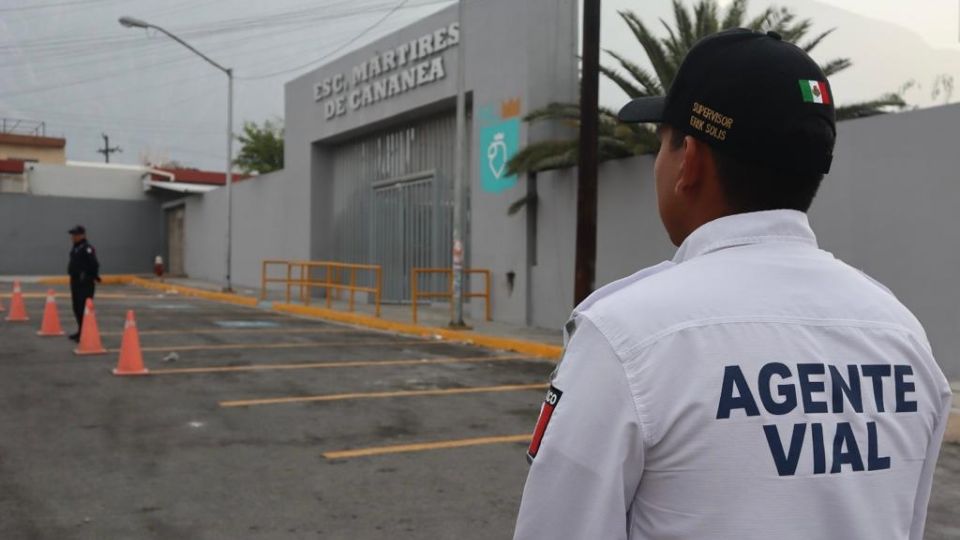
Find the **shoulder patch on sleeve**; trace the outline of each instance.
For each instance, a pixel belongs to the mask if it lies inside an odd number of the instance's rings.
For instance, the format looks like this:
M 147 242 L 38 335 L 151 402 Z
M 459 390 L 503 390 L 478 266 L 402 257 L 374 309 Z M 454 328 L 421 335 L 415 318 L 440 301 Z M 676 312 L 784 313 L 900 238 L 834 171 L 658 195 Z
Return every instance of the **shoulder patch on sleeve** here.
M 551 384 L 545 397 L 527 454 L 528 461 L 531 463 L 538 453 L 544 434 L 554 411 L 562 395 L 561 391 Z

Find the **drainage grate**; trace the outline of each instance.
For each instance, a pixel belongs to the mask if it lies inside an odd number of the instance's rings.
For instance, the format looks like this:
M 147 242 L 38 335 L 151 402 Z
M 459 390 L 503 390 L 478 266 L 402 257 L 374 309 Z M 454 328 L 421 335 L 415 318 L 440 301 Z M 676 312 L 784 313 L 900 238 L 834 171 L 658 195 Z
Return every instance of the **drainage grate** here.
M 188 304 L 182 303 L 177 304 L 146 304 L 146 306 L 152 309 L 167 310 L 184 310 L 195 309 L 195 306 Z
M 275 328 L 280 327 L 280 324 L 271 321 L 257 320 L 224 320 L 222 321 L 215 321 L 216 325 L 222 328 L 244 329 L 247 328 Z

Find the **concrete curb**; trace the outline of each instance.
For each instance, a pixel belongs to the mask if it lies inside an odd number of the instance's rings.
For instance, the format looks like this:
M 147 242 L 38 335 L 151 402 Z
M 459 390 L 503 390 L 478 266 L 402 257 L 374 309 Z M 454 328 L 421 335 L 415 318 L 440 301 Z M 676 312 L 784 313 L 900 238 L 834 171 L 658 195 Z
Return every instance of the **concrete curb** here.
M 251 307 L 255 307 L 259 304 L 257 299 L 236 294 L 204 290 L 145 278 L 129 274 L 103 275 L 101 285 L 132 285 L 163 292 L 175 292 L 181 295 Z M 58 285 L 70 285 L 69 277 L 60 276 L 42 277 L 36 280 L 35 283 L 51 286 Z
M 327 320 L 420 337 L 435 338 L 500 350 L 508 350 L 540 358 L 558 360 L 562 354 L 562 347 L 516 339 L 434 327 L 427 327 L 387 320 L 360 314 L 336 311 L 324 308 L 287 304 L 273 304 L 271 309 L 281 312 L 319 318 Z
M 259 304 L 257 299 L 236 294 L 211 291 L 164 282 L 146 279 L 130 275 L 124 283 L 162 292 L 173 291 L 180 295 L 239 305 L 250 307 L 255 307 Z
M 129 283 L 135 276 L 127 274 L 119 274 L 115 275 L 109 275 L 101 276 L 102 281 L 101 284 L 106 285 L 124 285 Z M 62 285 L 70 285 L 70 278 L 66 276 L 51 276 L 49 277 L 42 277 L 36 280 L 35 283 L 51 286 Z
M 487 348 L 512 351 L 544 359 L 556 360 L 560 358 L 563 351 L 562 347 L 523 340 L 434 327 L 427 327 L 383 319 L 355 313 L 342 312 L 323 308 L 279 303 L 269 304 L 269 309 L 280 312 L 311 317 L 358 326 L 427 338 L 437 338 L 448 341 L 469 344 Z M 260 301 L 256 298 L 237 294 L 211 291 L 143 278 L 133 275 L 103 275 L 103 284 L 114 284 L 133 285 L 148 289 L 164 292 L 175 292 L 180 295 L 250 307 L 259 307 Z M 38 279 L 38 283 L 49 285 L 62 285 L 69 284 L 69 277 L 46 277 Z

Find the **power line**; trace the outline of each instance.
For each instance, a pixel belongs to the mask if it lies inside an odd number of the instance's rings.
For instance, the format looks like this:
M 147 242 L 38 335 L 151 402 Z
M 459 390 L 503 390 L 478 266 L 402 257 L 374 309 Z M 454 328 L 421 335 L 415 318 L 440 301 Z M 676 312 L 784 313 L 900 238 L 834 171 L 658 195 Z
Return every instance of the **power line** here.
M 98 82 L 107 78 L 131 73 L 130 68 L 116 71 L 104 73 L 88 78 L 71 81 L 53 86 L 41 87 L 26 89 L 1 95 L 0 97 L 7 98 L 28 94 L 32 94 L 42 92 L 61 89 L 91 82 Z M 160 64 L 165 64 L 171 62 L 161 62 Z
M 228 33 L 243 32 L 250 29 L 268 29 L 291 24 L 297 25 L 312 21 L 334 20 L 359 15 L 378 12 L 388 8 L 393 3 L 382 1 L 378 3 L 358 6 L 356 1 L 344 1 L 335 4 L 291 11 L 284 11 L 267 15 L 250 16 L 231 19 L 222 19 L 212 22 L 174 27 L 175 33 L 185 39 L 198 39 Z M 94 45 L 106 49 L 114 47 L 118 43 L 142 42 L 141 38 L 110 34 L 101 36 L 94 35 L 85 37 L 73 38 L 38 39 L 26 41 L 14 45 L 0 46 L 0 51 L 14 49 L 36 49 L 40 51 L 65 52 L 75 52 L 77 44 Z M 330 13 L 331 7 L 354 6 L 346 11 Z
M 97 65 L 113 59 L 108 57 L 116 55 L 117 44 L 111 44 L 110 46 L 93 50 L 58 53 L 31 60 L 34 65 L 39 65 L 50 71 L 60 71 L 65 68 L 74 68 L 87 65 Z M 233 39 L 221 40 L 208 45 L 202 45 L 205 51 L 214 52 L 225 50 L 235 53 L 246 48 L 252 48 L 251 55 L 279 47 L 277 46 L 264 47 L 256 38 L 277 35 L 270 28 L 248 32 Z M 152 52 L 161 50 L 171 53 L 163 56 L 163 60 L 192 60 L 192 56 L 184 56 L 181 51 L 169 48 L 165 40 L 147 40 L 137 37 L 132 45 L 123 44 L 124 48 L 135 46 L 144 50 L 137 55 L 143 57 L 149 48 Z M 304 38 L 296 33 L 306 31 L 315 31 L 316 27 L 313 21 L 307 21 L 299 24 L 281 34 L 282 38 L 293 38 L 293 41 L 301 42 Z M 0 67 L 9 67 L 23 65 L 23 59 L 15 58 L 7 62 L 0 62 Z M 86 56 L 86 59 L 78 60 L 78 56 Z M 61 59 L 65 62 L 50 63 Z M 196 38 L 197 42 L 202 42 L 203 38 Z M 32 53 L 27 53 L 32 57 Z
M 407 4 L 409 0 L 402 0 L 375 22 L 347 41 L 326 54 L 305 64 L 258 76 L 242 77 L 236 77 L 241 80 L 253 80 L 264 79 L 299 70 L 323 61 L 351 45 L 374 29 Z M 1 96 L 7 98 L 79 85 L 92 82 L 98 82 L 107 78 L 128 74 L 131 70 L 125 69 L 121 70 L 103 73 L 87 78 L 70 81 L 53 86 L 31 88 L 8 93 Z M 192 60 L 192 57 L 179 56 L 152 63 L 152 67 L 173 64 Z M 432 0 L 434 1 L 420 3 L 410 7 L 422 7 L 433 4 L 445 3 L 450 0 Z M 370 9 L 354 11 L 351 15 L 370 12 Z M 343 14 L 328 17 L 340 18 Z M 115 44 L 111 45 L 115 51 Z
M 192 125 L 185 124 L 177 125 L 155 125 L 134 120 L 115 119 L 98 115 L 89 115 L 89 121 L 85 121 L 84 118 L 67 118 L 63 119 L 54 114 L 40 114 L 34 116 L 42 119 L 53 128 L 62 127 L 86 127 L 99 123 L 125 130 L 149 133 L 164 134 L 174 133 L 215 134 L 221 133 L 221 130 L 205 129 L 199 129 Z M 18 111 L 26 111 L 23 109 L 14 109 Z
M 362 36 L 350 34 L 353 39 L 339 46 L 333 51 L 326 53 L 321 57 L 306 64 L 291 68 L 286 68 L 273 74 L 267 74 L 255 75 L 247 77 L 240 77 L 241 79 L 249 81 L 254 80 L 265 80 L 277 74 L 281 74 L 296 71 L 312 64 L 315 64 L 327 59 L 354 43 Z M 431 0 L 419 3 L 404 5 L 397 9 L 396 5 L 392 11 L 396 12 L 402 9 L 413 9 L 442 4 L 450 4 L 452 0 Z M 374 27 L 382 23 L 390 14 L 379 21 L 372 27 L 365 29 L 364 33 L 369 32 Z M 249 71 L 257 66 L 248 66 L 243 69 L 244 72 Z M 271 61 L 271 65 L 276 63 Z
M 299 70 L 314 65 L 327 59 L 351 45 L 385 21 L 408 2 L 408 0 L 402 0 L 382 17 L 349 40 L 331 51 L 316 59 L 292 68 L 282 70 L 256 76 L 244 77 L 237 77 L 237 79 L 244 80 L 255 80 L 267 78 Z
M 29 11 L 42 9 L 78 5 L 82 5 L 102 3 L 115 1 L 117 0 L 75 0 L 71 1 L 42 4 L 38 4 L 8 8 L 0 8 L 0 12 L 12 12 Z
M 38 70 L 31 65 L 32 76 L 41 76 L 46 73 L 88 65 L 99 65 L 104 63 L 107 55 L 114 55 L 121 42 L 126 46 L 126 39 L 108 38 L 105 45 L 99 45 L 83 47 L 77 50 L 79 43 L 68 48 L 64 42 L 64 52 L 52 52 L 39 60 L 33 60 L 33 64 L 41 64 L 45 69 Z M 267 50 L 285 47 L 283 43 L 267 47 L 260 46 L 256 39 L 251 39 L 251 35 L 266 33 L 271 27 L 267 26 L 262 28 L 241 28 L 246 34 L 234 40 L 219 41 L 206 50 L 229 50 L 234 53 L 246 47 L 256 47 L 244 56 L 261 54 Z M 362 9 L 332 14 L 327 13 L 305 19 L 301 18 L 283 23 L 285 25 L 293 25 L 296 30 L 284 32 L 283 36 L 295 37 L 294 32 L 301 30 L 313 30 L 312 20 L 330 20 L 354 16 L 358 14 L 374 12 L 373 6 L 366 6 Z M 152 65 L 169 65 L 193 60 L 176 53 L 170 56 L 164 56 L 162 60 Z M 138 38 L 129 45 L 156 50 L 165 45 L 163 43 L 146 41 Z M 434 0 L 434 1 L 405 6 L 407 9 L 448 2 L 450 0 Z M 14 60 L 0 63 L 0 67 L 10 67 L 23 64 L 23 60 Z M 70 86 L 87 82 L 98 81 L 101 77 L 66 82 Z M 193 38 L 198 40 L 218 34 L 217 32 L 197 33 Z M 63 58 L 69 63 L 48 64 L 47 61 Z M 89 60 L 77 61 L 78 52 L 90 56 Z M 395 6 L 388 12 L 388 16 L 404 6 Z M 382 8 L 385 4 L 377 4 L 376 9 Z M 302 12 L 285 12 L 287 17 L 290 13 L 298 14 Z M 16 95 L 23 92 L 16 92 L 9 95 Z M 234 20 L 252 20 L 250 18 Z M 230 29 L 231 32 L 239 30 Z
M 304 65 L 285 69 L 275 75 L 271 74 L 247 78 L 251 80 L 264 79 L 284 73 L 298 70 L 327 58 L 351 45 L 380 25 L 401 9 L 409 9 L 422 7 L 433 4 L 447 3 L 451 0 L 429 1 L 410 5 L 408 0 L 396 4 L 376 21 L 361 32 L 325 55 L 321 58 Z M 187 126 L 179 127 L 145 119 L 129 120 L 122 118 L 110 118 L 97 115 L 96 119 L 114 123 L 122 129 L 146 134 L 151 133 L 160 134 L 165 131 L 182 133 L 187 132 L 198 132 L 199 130 Z M 243 56 L 259 55 L 272 49 L 290 46 L 285 43 L 278 44 L 267 47 L 259 46 L 255 40 L 242 38 L 235 40 L 225 40 L 217 41 L 214 45 L 217 50 L 238 42 L 240 46 L 248 43 L 257 50 Z M 197 82 L 202 76 L 173 80 L 163 80 L 159 83 L 151 83 L 142 89 L 146 91 L 155 90 L 165 87 Z M 370 12 L 373 5 L 380 7 L 384 4 L 369 4 L 346 13 L 342 12 L 332 15 L 327 12 L 327 18 L 342 18 L 348 15 Z M 93 79 L 83 79 L 79 81 L 69 81 L 65 84 L 57 87 L 72 86 L 129 72 L 125 71 L 102 74 Z M 72 115 L 76 121 L 80 121 L 84 118 L 91 118 L 92 115 L 86 115 L 46 111 L 46 115 L 62 118 Z M 156 63 L 152 65 L 166 65 L 190 60 L 190 58 L 178 57 Z M 89 129 L 89 124 L 75 124 L 69 121 L 54 121 L 65 126 L 75 126 L 81 129 Z M 70 104 L 92 99 L 102 99 L 105 95 L 100 94 L 87 98 L 69 100 Z M 308 18 L 305 22 L 302 18 L 295 27 L 309 28 L 313 25 Z M 109 38 L 112 42 L 104 44 L 115 52 L 118 38 Z M 152 49 L 163 44 L 159 42 L 146 41 L 147 46 Z M 248 29 L 246 33 L 266 33 L 262 29 Z M 123 91 L 111 93 L 113 95 L 125 94 L 135 89 L 129 89 Z M 179 100 L 178 102 L 188 101 L 197 97 L 192 95 Z M 209 37 L 217 34 L 212 33 L 210 24 L 201 26 L 211 32 Z M 297 37 L 289 32 L 285 32 L 282 36 Z M 163 107 L 169 107 L 171 103 L 163 103 Z M 19 95 L 26 92 L 18 92 L 10 95 Z M 139 42 L 144 43 L 143 39 L 137 38 Z M 288 27 L 292 23 L 282 23 Z M 179 148 L 180 151 L 188 151 L 184 148 Z M 326 37 L 332 37 L 328 33 Z M 208 91 L 203 91 L 200 95 Z
M 107 98 L 135 93 L 139 96 L 159 90 L 164 90 L 168 88 L 186 85 L 192 85 L 196 87 L 197 83 L 211 81 L 215 78 L 219 79 L 220 74 L 212 72 L 208 72 L 197 76 L 166 80 L 160 83 L 149 82 L 147 85 L 138 85 L 130 87 L 126 87 L 118 91 L 106 93 L 98 93 L 64 101 L 63 104 L 73 106 L 91 101 L 102 102 L 104 98 Z M 197 97 L 210 91 L 205 88 L 201 91 L 190 95 Z

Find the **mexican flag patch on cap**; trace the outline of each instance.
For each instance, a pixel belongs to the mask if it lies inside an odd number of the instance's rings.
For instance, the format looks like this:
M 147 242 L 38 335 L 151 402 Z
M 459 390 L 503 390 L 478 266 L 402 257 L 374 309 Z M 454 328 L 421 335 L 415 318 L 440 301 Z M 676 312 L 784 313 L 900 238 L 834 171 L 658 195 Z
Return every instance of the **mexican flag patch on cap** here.
M 804 101 L 810 103 L 829 104 L 831 102 L 826 82 L 811 80 L 800 80 L 799 83 Z

